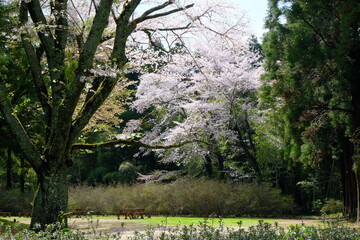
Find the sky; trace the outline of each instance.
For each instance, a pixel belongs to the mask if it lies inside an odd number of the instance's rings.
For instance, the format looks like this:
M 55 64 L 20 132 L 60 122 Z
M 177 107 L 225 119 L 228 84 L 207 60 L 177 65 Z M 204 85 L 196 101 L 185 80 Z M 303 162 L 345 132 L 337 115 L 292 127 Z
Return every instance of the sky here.
M 238 4 L 240 9 L 247 11 L 247 15 L 250 20 L 251 27 L 253 28 L 254 32 L 254 33 L 258 38 L 260 41 L 265 30 L 263 27 L 266 15 L 267 9 L 267 0 L 233 0 L 234 2 Z

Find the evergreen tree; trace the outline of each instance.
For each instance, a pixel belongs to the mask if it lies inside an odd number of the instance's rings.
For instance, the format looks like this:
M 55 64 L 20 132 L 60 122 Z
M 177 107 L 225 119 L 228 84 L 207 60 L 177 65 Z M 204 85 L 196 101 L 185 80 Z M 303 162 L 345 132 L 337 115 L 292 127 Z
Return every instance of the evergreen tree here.
M 262 89 L 268 94 L 266 98 L 281 107 L 285 117 L 286 137 L 288 146 L 285 150 L 285 156 L 295 160 L 301 160 L 309 165 L 330 164 L 336 160 L 341 170 L 345 213 L 351 217 L 358 216 L 359 202 L 359 192 L 358 149 L 360 122 L 360 98 L 359 94 L 360 60 L 360 39 L 359 35 L 360 15 L 360 3 L 356 1 L 288 1 L 270 0 L 269 5 L 269 12 L 266 24 L 269 30 L 264 39 L 264 50 L 266 58 L 266 68 L 268 72 L 264 79 L 265 85 Z

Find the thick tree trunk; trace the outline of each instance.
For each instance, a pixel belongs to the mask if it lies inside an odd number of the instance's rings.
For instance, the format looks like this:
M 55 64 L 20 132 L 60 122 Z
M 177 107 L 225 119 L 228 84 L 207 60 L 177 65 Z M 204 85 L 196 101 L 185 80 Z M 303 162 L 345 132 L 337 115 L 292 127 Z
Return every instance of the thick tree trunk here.
M 8 148 L 7 155 L 7 159 L 6 170 L 7 174 L 6 181 L 6 185 L 7 189 L 12 189 L 13 183 L 12 185 L 13 181 L 12 175 L 13 175 L 12 169 L 13 165 L 12 152 L 10 148 Z
M 40 224 L 40 228 L 44 228 L 44 226 L 48 224 L 57 222 L 61 222 L 67 225 L 67 221 L 65 213 L 67 212 L 68 198 L 68 187 L 66 177 L 66 168 L 54 168 L 49 171 L 43 172 L 38 176 L 38 190 L 37 190 L 34 202 L 33 211 L 30 228 L 35 229 L 37 224 Z

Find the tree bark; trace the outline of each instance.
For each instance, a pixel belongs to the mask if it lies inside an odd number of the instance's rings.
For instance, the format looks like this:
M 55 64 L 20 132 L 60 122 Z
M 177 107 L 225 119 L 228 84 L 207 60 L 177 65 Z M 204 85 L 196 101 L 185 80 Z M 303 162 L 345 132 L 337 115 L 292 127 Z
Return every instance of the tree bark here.
M 38 187 L 35 198 L 34 202 L 33 213 L 30 228 L 36 229 L 36 224 L 40 224 L 40 228 L 43 229 L 47 224 L 59 222 L 64 223 L 67 228 L 67 221 L 65 213 L 67 213 L 68 197 L 68 187 L 66 175 L 66 167 L 61 167 L 59 168 L 52 168 L 42 172 L 38 174 Z
M 23 194 L 25 191 L 25 177 L 26 173 L 25 168 L 25 162 L 24 157 L 21 157 L 20 164 L 20 170 L 21 168 L 20 177 L 20 190 Z
M 219 176 L 220 179 L 224 179 L 225 178 L 224 165 L 225 160 L 223 156 L 219 153 L 217 152 L 216 154 L 218 162 L 218 166 Z
M 213 170 L 211 157 L 208 155 L 206 155 L 204 164 L 205 168 L 205 173 L 207 177 L 212 177 L 213 175 Z
M 6 170 L 7 174 L 6 181 L 6 185 L 7 189 L 12 189 L 13 185 L 13 174 L 12 170 L 13 164 L 12 153 L 11 148 L 8 148 L 7 155 L 7 159 Z
M 345 215 L 350 218 L 356 218 L 357 198 L 357 193 L 356 178 L 355 173 L 353 170 L 352 151 L 353 153 L 352 144 L 344 135 L 343 140 L 343 151 L 341 163 L 341 171 L 343 190 L 344 212 Z

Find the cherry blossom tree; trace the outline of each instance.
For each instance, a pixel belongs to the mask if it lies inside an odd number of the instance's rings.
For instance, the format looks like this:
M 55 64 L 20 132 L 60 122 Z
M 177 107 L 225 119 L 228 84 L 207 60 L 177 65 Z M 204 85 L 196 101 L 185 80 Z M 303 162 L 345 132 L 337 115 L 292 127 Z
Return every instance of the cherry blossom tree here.
M 11 102 L 8 86 L 9 79 L 4 75 L 0 75 L 0 109 L 2 114 L 28 161 L 37 174 L 39 186 L 34 203 L 31 227 L 38 223 L 43 227 L 47 224 L 65 220 L 62 214 L 67 212 L 67 170 L 72 164 L 71 151 L 78 148 L 90 148 L 118 144 L 130 144 L 155 148 L 131 139 L 121 139 L 100 144 L 84 144 L 78 142 L 83 131 L 116 87 L 121 92 L 129 83 L 125 76 L 127 72 L 147 63 L 154 64 L 150 52 L 144 50 L 148 44 L 160 47 L 160 43 L 166 48 L 170 49 L 175 40 L 190 35 L 195 36 L 198 32 L 207 31 L 215 34 L 212 26 L 221 26 L 224 33 L 240 27 L 231 17 L 228 24 L 217 21 L 217 16 L 226 16 L 226 9 L 231 9 L 222 1 L 196 1 L 174 0 L 162 1 L 122 0 L 118 1 L 108 0 L 83 1 L 53 0 L 49 1 L 35 0 L 20 0 L 19 5 L 19 28 L 8 35 L 16 42 L 21 43 L 25 51 L 37 99 L 35 103 L 41 115 L 38 124 L 44 126 L 42 130 L 32 136 L 27 129 L 28 124 L 18 117 Z M 167 39 L 167 46 L 162 39 Z
M 164 55 L 169 58 L 165 61 L 163 55 L 160 61 L 164 64 L 153 72 L 142 74 L 135 100 L 132 106 L 140 112 L 153 111 L 153 115 L 148 119 L 153 125 L 152 129 L 144 134 L 143 141 L 151 145 L 172 145 L 191 140 L 192 144 L 169 150 L 157 150 L 163 161 L 170 162 L 186 163 L 192 159 L 203 161 L 207 174 L 212 175 L 212 159 L 216 159 L 220 171 L 224 171 L 224 161 L 228 155 L 239 155 L 239 152 L 245 152 L 252 168 L 256 173 L 261 174 L 254 155 L 251 149 L 255 149 L 253 145 L 252 138 L 249 134 L 250 129 L 249 122 L 256 119 L 256 114 L 249 114 L 254 108 L 253 95 L 259 85 L 259 79 L 262 69 L 258 63 L 259 55 L 249 50 L 249 44 L 245 41 L 246 33 L 243 29 L 235 28 L 220 35 L 221 29 L 214 28 L 203 37 L 207 40 L 205 45 L 202 40 L 192 45 L 192 49 L 181 46 L 184 42 L 180 42 L 170 55 Z M 141 126 L 141 120 L 134 120 L 128 123 L 128 131 L 138 131 Z

